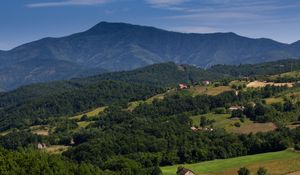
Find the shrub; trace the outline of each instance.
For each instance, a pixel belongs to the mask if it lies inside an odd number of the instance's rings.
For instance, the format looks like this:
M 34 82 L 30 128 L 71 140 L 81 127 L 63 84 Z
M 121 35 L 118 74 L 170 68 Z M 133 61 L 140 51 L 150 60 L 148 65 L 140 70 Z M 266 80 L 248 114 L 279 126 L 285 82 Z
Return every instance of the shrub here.
M 235 127 L 240 127 L 242 125 L 238 122 L 237 122 L 235 123 L 234 124 Z
M 81 117 L 80 121 L 87 121 L 88 120 L 88 116 L 85 114 Z
M 265 168 L 261 167 L 260 167 L 257 172 L 257 175 L 267 175 L 267 170 Z
M 243 167 L 238 170 L 238 175 L 250 175 L 250 171 L 245 167 Z

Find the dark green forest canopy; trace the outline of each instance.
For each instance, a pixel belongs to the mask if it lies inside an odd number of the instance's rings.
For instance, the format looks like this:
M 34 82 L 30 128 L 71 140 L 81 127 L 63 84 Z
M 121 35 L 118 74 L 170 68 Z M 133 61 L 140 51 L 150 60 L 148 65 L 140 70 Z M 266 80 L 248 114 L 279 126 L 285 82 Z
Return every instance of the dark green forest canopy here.
M 86 163 L 79 164 L 68 160 L 64 157 L 57 155 L 51 155 L 41 152 L 28 149 L 16 151 L 11 151 L 0 148 L 0 174 L 25 174 L 38 175 L 42 174 L 65 175 L 83 175 L 81 174 L 90 175 L 100 174 L 102 175 L 109 174 L 113 174 L 113 172 L 106 171 L 106 172 L 102 171 L 97 167 L 90 164 L 84 164 Z
M 213 66 L 209 69 L 207 70 L 209 71 L 235 77 L 242 76 L 247 76 L 245 77 L 252 76 L 258 76 L 271 75 L 278 74 L 291 71 L 299 70 L 300 68 L 300 60 L 294 59 L 285 59 L 287 60 L 282 60 L 257 64 L 251 64 L 231 65 L 217 65 Z
M 196 162 L 223 158 L 227 158 L 273 151 L 283 150 L 293 146 L 299 143 L 300 128 L 292 130 L 283 127 L 271 132 L 245 135 L 240 135 L 226 132 L 222 129 L 216 129 L 212 131 L 196 132 L 191 130 L 191 121 L 190 116 L 212 112 L 217 108 L 231 105 L 232 104 L 246 104 L 250 101 L 261 100 L 263 98 L 275 95 L 287 89 L 287 87 L 267 86 L 264 88 L 246 91 L 236 95 L 233 91 L 225 92 L 215 96 L 200 95 L 195 97 L 179 92 L 175 94 L 167 96 L 162 100 L 154 100 L 153 103 L 145 103 L 138 106 L 132 111 L 128 111 L 126 105 L 118 104 L 112 105 L 106 109 L 85 129 L 81 129 L 77 130 L 78 126 L 75 121 L 61 121 L 61 123 L 55 123 L 56 130 L 48 136 L 38 136 L 31 133 L 22 131 L 18 132 L 12 132 L 0 138 L 0 145 L 8 149 L 14 150 L 20 147 L 36 147 L 37 143 L 58 144 L 63 144 L 71 146 L 64 154 L 62 158 L 82 164 L 91 164 L 92 171 L 96 167 L 101 171 L 111 171 L 117 174 L 160 174 L 159 166 Z M 274 107 L 263 104 L 257 104 L 255 109 L 251 110 L 246 106 L 245 113 L 247 117 L 252 115 L 256 116 L 273 110 Z M 289 112 L 297 112 L 297 104 L 292 104 L 292 108 L 283 110 Z M 70 145 L 70 139 L 73 139 L 74 144 Z M 276 112 L 281 112 L 276 106 Z M 75 129 L 71 131 L 64 128 Z M 116 81 L 110 81 L 115 85 Z M 21 164 L 25 169 L 26 165 Z M 66 165 L 68 168 L 73 166 Z

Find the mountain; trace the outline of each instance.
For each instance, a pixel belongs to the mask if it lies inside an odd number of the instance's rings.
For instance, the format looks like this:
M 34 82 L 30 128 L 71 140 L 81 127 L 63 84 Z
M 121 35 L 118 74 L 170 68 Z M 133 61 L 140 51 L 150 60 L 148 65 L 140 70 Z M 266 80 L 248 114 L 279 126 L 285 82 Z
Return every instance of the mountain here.
M 89 75 L 109 71 L 129 70 L 156 63 L 172 61 L 176 63 L 195 65 L 201 67 L 209 67 L 216 64 L 237 64 L 256 63 L 274 60 L 300 57 L 299 43 L 295 43 L 290 45 L 281 43 L 268 39 L 253 39 L 240 36 L 233 33 L 192 34 L 172 32 L 150 27 L 120 23 L 115 23 L 101 22 L 90 29 L 86 31 L 68 36 L 59 38 L 46 38 L 26 44 L 20 46 L 9 51 L 0 52 L 0 87 L 4 89 L 10 90 L 25 84 L 54 80 L 67 79 L 78 76 L 78 73 L 85 76 L 84 72 L 89 72 Z

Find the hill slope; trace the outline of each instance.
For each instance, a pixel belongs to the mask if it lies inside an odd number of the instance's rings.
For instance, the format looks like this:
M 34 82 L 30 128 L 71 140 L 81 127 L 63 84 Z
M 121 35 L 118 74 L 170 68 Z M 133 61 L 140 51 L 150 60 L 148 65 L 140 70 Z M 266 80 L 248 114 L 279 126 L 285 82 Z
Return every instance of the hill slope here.
M 171 61 L 182 64 L 188 64 L 206 67 L 216 64 L 237 64 L 254 63 L 300 56 L 299 48 L 299 44 L 295 43 L 291 45 L 281 43 L 268 39 L 252 39 L 240 36 L 233 33 L 193 34 L 187 34 L 167 31 L 150 27 L 141 26 L 122 23 L 113 23 L 101 22 L 87 31 L 60 38 L 46 38 L 20 46 L 9 51 L 0 52 L 0 87 L 7 89 L 12 89 L 25 84 L 44 81 L 66 79 L 78 76 L 78 66 L 82 72 L 92 69 L 100 70 L 104 69 L 110 71 L 128 70 L 156 63 Z M 42 67 L 35 63 L 43 63 Z
M 186 83 L 199 81 L 206 79 L 212 80 L 222 77 L 221 75 L 208 72 L 191 66 L 185 65 L 179 66 L 173 63 L 166 63 L 162 64 L 157 64 L 131 71 L 123 72 L 110 73 L 92 77 L 73 79 L 69 81 L 60 81 L 48 83 L 43 83 L 26 86 L 17 89 L 17 90 L 6 93 L 0 93 L 0 130 L 6 129 L 12 127 L 20 127 L 25 119 L 32 119 L 29 123 L 39 119 L 56 116 L 69 115 L 89 109 L 100 106 L 131 101 L 138 100 L 152 96 L 160 92 L 165 88 L 175 85 L 182 82 Z

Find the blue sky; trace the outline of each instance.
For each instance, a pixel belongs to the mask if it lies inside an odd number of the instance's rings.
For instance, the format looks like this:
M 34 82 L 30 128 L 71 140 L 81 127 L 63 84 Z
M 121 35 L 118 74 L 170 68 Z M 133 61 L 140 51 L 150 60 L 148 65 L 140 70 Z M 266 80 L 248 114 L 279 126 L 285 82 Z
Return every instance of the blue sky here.
M 152 26 L 174 31 L 202 33 L 221 32 L 234 32 L 244 36 L 258 38 L 264 37 L 287 43 L 291 43 L 300 40 L 300 0 L 0 0 L 0 50 L 8 50 L 21 44 L 45 37 L 59 37 L 86 30 L 101 21 L 116 22 L 124 22 Z

